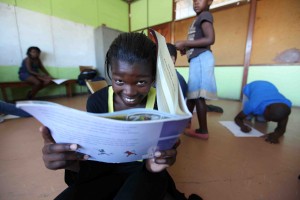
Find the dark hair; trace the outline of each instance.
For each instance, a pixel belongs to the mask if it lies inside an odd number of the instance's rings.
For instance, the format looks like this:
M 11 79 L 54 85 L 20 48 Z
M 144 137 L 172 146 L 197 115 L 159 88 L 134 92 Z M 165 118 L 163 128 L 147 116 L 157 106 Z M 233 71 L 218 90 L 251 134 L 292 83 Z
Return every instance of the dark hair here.
M 39 48 L 35 46 L 32 46 L 27 49 L 27 54 L 26 52 L 27 56 L 30 56 L 30 52 L 33 50 L 35 50 L 39 52 L 37 53 L 41 53 L 41 52 L 40 48 Z
M 172 44 L 171 43 L 167 43 L 167 47 L 169 51 L 170 55 L 175 57 L 175 62 L 177 59 L 177 51 L 176 47 Z
M 136 33 L 130 32 L 132 33 L 123 33 L 118 36 L 112 43 L 106 55 L 105 64 L 108 77 L 110 77 L 110 70 L 111 64 L 114 59 L 129 63 L 129 64 L 138 63 L 145 63 L 150 64 L 153 69 L 153 77 L 156 73 L 156 46 L 154 42 L 142 33 Z

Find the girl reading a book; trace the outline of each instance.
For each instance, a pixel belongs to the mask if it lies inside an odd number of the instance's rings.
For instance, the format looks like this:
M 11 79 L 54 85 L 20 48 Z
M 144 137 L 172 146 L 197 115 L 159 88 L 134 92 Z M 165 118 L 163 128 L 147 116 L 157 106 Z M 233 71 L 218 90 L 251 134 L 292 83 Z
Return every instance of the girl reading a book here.
M 44 139 L 43 156 L 44 163 L 46 167 L 53 170 L 60 169 L 65 169 L 65 180 L 69 187 L 59 195 L 56 199 L 90 199 L 141 200 L 186 199 L 185 196 L 176 189 L 174 182 L 166 169 L 175 163 L 177 153 L 175 148 L 164 151 L 157 151 L 154 158 L 127 163 L 106 163 L 87 160 L 90 156 L 81 154 L 74 151 L 78 148 L 78 144 L 56 144 L 51 135 L 49 130 L 45 127 L 41 127 L 41 131 Z M 87 102 L 87 111 L 94 113 L 104 113 L 118 111 L 135 108 L 146 108 L 157 109 L 155 97 L 156 97 L 156 91 L 152 86 L 155 80 L 156 70 L 156 45 L 147 37 L 141 33 L 122 33 L 114 40 L 109 49 L 106 56 L 106 66 L 108 74 L 112 81 L 112 86 L 108 86 L 96 92 L 90 96 Z M 188 199 L 202 199 L 193 194 Z

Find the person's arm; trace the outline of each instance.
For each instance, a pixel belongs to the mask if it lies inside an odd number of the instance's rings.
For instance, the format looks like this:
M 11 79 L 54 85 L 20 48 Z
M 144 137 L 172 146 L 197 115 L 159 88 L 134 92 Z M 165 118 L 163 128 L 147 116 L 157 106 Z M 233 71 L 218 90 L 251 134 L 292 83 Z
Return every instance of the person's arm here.
M 22 117 L 31 117 L 31 115 L 25 111 L 19 108 L 17 108 L 15 104 L 5 102 L 0 100 L 0 113 L 2 113 L 7 114 L 14 115 Z
M 285 133 L 287 124 L 288 122 L 288 117 L 282 120 L 277 123 L 277 127 L 275 128 L 274 132 L 272 132 L 267 135 L 265 140 L 268 142 L 273 143 L 278 143 L 279 141 L 278 139 Z
M 50 77 L 51 77 L 49 73 L 44 66 L 40 59 L 38 59 L 39 61 L 40 70 L 46 75 Z
M 234 119 L 235 123 L 240 127 L 241 131 L 247 133 L 251 131 L 251 128 L 250 127 L 245 125 L 244 123 L 244 119 L 248 116 L 247 115 L 246 116 L 242 110 Z
M 177 41 L 175 44 L 175 45 L 178 50 L 183 51 L 188 48 L 204 47 L 209 46 L 214 44 L 215 40 L 215 36 L 214 29 L 212 23 L 208 22 L 209 21 L 205 21 L 201 24 L 201 28 L 203 31 L 204 37 L 196 40 L 191 40 Z

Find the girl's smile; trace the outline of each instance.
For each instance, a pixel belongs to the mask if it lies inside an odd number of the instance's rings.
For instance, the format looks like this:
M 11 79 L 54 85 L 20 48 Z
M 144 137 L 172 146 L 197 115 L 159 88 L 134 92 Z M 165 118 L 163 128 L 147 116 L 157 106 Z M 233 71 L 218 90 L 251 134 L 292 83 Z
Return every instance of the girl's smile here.
M 114 101 L 116 106 L 115 110 L 119 110 L 117 109 L 120 108 L 126 109 L 136 107 L 145 107 L 146 97 L 151 87 L 154 80 L 152 73 L 152 68 L 149 64 L 145 63 L 136 63 L 130 64 L 126 62 L 122 61 L 118 61 L 114 60 L 112 63 L 112 85 L 114 92 Z

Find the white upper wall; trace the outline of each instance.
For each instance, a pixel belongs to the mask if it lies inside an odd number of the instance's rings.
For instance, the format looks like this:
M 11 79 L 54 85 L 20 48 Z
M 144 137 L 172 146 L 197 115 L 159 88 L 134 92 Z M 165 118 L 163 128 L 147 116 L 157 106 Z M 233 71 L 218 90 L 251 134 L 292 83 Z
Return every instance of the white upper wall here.
M 2 3 L 0 3 L 0 25 L 1 29 L 0 36 L 0 66 L 17 66 L 21 64 L 22 59 L 26 57 L 27 48 L 31 46 L 37 46 L 42 50 L 41 59 L 45 66 L 66 67 L 73 67 L 81 65 L 95 66 L 95 59 L 94 31 L 93 27 L 69 21 L 24 9 Z

